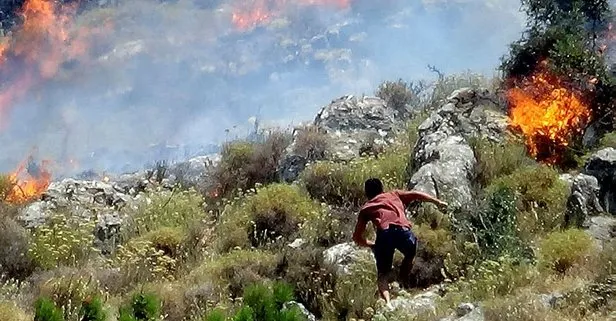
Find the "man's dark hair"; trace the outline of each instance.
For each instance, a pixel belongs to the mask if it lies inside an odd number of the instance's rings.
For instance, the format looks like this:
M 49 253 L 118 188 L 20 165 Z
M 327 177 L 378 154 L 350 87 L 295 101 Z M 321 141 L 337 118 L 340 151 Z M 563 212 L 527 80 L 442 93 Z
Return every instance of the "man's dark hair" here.
M 367 199 L 371 199 L 382 193 L 383 193 L 383 185 L 380 179 L 376 178 L 371 178 L 367 180 L 366 180 L 364 185 L 365 187 L 365 192 Z

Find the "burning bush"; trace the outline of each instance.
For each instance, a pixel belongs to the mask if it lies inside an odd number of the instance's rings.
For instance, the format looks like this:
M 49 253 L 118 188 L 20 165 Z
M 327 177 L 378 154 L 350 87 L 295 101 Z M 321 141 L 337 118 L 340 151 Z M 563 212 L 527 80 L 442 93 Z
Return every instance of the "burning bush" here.
M 524 80 L 521 85 L 510 89 L 507 94 L 510 105 L 509 112 L 512 126 L 522 132 L 526 138 L 526 144 L 531 155 L 539 160 L 554 163 L 563 161 L 563 156 L 567 154 L 569 145 L 581 136 L 591 117 L 591 111 L 586 103 L 582 101 L 582 96 L 578 91 L 566 88 L 558 78 L 545 72 L 539 72 Z
M 519 128 L 526 137 L 531 154 L 539 160 L 568 166 L 569 155 L 578 154 L 582 135 L 590 123 L 601 133 L 612 128 L 614 124 L 614 99 L 616 92 L 614 77 L 609 73 L 602 53 L 604 48 L 599 41 L 607 29 L 607 19 L 610 14 L 608 2 L 604 0 L 590 1 L 576 0 L 572 1 L 549 1 L 527 0 L 522 2 L 528 17 L 528 29 L 523 39 L 511 45 L 511 53 L 503 62 L 501 67 L 505 75 L 513 127 Z

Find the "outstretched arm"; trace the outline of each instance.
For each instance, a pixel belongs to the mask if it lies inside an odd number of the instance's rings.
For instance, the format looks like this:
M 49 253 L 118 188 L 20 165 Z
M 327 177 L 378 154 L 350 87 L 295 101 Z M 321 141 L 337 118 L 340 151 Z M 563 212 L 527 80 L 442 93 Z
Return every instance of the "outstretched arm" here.
M 449 205 L 445 202 L 426 193 L 421 192 L 417 191 L 398 191 L 398 194 L 403 203 L 406 205 L 413 201 L 417 201 L 430 202 L 435 204 L 439 206 L 445 206 Z
M 374 243 L 373 241 L 366 240 L 365 236 L 365 231 L 367 223 L 367 221 L 363 219 L 362 220 L 361 214 L 357 221 L 353 235 L 353 240 L 358 246 L 363 247 L 371 247 L 375 244 Z

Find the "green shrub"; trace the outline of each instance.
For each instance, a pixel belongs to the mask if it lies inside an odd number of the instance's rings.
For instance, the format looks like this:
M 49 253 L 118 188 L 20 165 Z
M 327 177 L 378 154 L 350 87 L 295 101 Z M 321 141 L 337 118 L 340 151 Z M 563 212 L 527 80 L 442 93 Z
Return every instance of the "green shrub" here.
M 64 321 L 63 315 L 61 309 L 57 307 L 53 301 L 47 298 L 39 298 L 35 303 L 35 316 L 34 321 Z
M 0 275 L 6 278 L 13 278 L 21 280 L 31 275 L 36 268 L 36 263 L 28 253 L 30 238 L 28 233 L 23 227 L 10 217 L 6 217 L 0 214 Z
M 474 152 L 475 157 L 477 161 L 475 171 L 477 174 L 475 181 L 481 188 L 487 186 L 495 179 L 512 174 L 519 169 L 536 163 L 534 160 L 528 156 L 526 146 L 522 143 L 508 141 L 504 143 L 497 143 L 489 141 L 486 139 L 476 139 L 471 141 L 471 146 Z
M 48 279 L 39 287 L 39 296 L 52 300 L 55 305 L 60 308 L 64 319 L 69 320 L 73 320 L 79 317 L 81 311 L 82 303 L 88 301 L 88 298 L 95 297 L 101 294 L 97 281 L 91 276 L 85 276 L 78 271 L 72 271 L 66 274 Z
M 161 305 L 160 300 L 155 295 L 147 293 L 135 293 L 133 296 L 129 305 L 124 306 L 120 308 L 120 314 L 119 321 L 159 321 Z
M 328 150 L 330 146 L 330 139 L 324 131 L 315 126 L 304 126 L 303 128 L 299 128 L 293 144 L 293 154 L 301 156 L 305 158 L 309 161 L 321 160 L 326 158 Z
M 222 310 L 218 309 L 214 309 L 212 312 L 208 313 L 204 319 L 204 321 L 225 321 L 227 320 L 226 315 Z
M 86 299 L 82 304 L 80 312 L 80 321 L 106 321 L 107 315 L 105 311 L 104 311 L 102 299 L 98 296 L 94 296 L 94 297 Z
M 336 280 L 335 273 L 332 267 L 326 266 L 323 261 L 323 252 L 326 248 L 317 247 L 313 248 L 304 246 L 297 249 L 289 248 L 284 251 L 282 262 L 283 272 L 282 279 L 289 283 L 294 285 L 298 300 L 304 304 L 308 310 L 312 312 L 318 319 L 322 319 L 324 304 L 328 302 L 326 298 L 330 296 L 330 292 L 333 292 Z
M 133 240 L 127 244 L 118 246 L 118 249 L 114 256 L 109 262 L 111 268 L 118 268 L 121 272 L 122 284 L 128 286 L 144 282 L 149 282 L 157 280 L 166 280 L 170 281 L 175 280 L 178 269 L 178 259 L 168 256 L 163 249 L 158 248 L 151 241 L 145 240 Z
M 553 232 L 549 234 L 541 241 L 538 253 L 540 262 L 542 266 L 560 273 L 564 273 L 574 266 L 584 264 L 589 257 L 593 248 L 593 242 L 591 237 L 584 231 L 576 229 L 569 229 L 569 230 Z
M 293 289 L 290 285 L 280 282 L 274 282 L 271 288 L 263 284 L 254 284 L 250 285 L 244 290 L 243 299 L 244 307 L 238 315 L 247 314 L 247 310 L 251 312 L 251 318 L 248 320 L 261 321 L 299 321 L 304 319 L 297 308 L 289 309 L 283 309 L 283 304 L 294 300 Z M 240 318 L 245 321 L 244 317 Z M 244 309 L 248 307 L 251 309 Z
M 557 171 L 545 165 L 536 165 L 521 168 L 509 175 L 495 180 L 493 184 L 487 188 L 488 193 L 492 193 L 496 190 L 506 187 L 515 193 L 517 216 L 518 234 L 523 240 L 530 241 L 536 233 L 540 233 L 549 232 L 561 226 L 564 222 L 564 213 L 569 192 L 566 184 L 559 177 Z
M 242 141 L 238 141 L 225 144 L 222 148 L 220 161 L 213 174 L 214 180 L 216 181 L 219 196 L 226 197 L 230 196 L 235 190 L 246 190 L 252 188 L 257 184 L 267 184 L 277 181 L 278 177 L 277 171 L 279 163 L 284 155 L 285 150 L 290 142 L 289 136 L 285 133 L 281 132 L 272 132 L 262 141 L 252 142 Z
M 505 255 L 493 260 L 485 260 L 475 265 L 468 268 L 464 277 L 453 283 L 449 292 L 446 296 L 446 300 L 451 300 L 459 302 L 477 302 L 499 297 L 515 294 L 517 290 L 523 288 L 532 284 L 538 280 L 540 276 L 532 265 L 520 261 L 510 256 Z
M 373 261 L 366 259 L 361 259 L 351 265 L 349 269 L 350 273 L 337 277 L 334 286 L 332 293 L 324 296 L 322 300 L 324 319 L 329 320 L 348 320 L 353 318 L 360 319 L 365 319 L 369 316 L 366 310 L 371 307 L 375 306 L 377 300 L 376 289 L 377 280 L 376 269 Z
M 257 250 L 235 250 L 220 256 L 214 257 L 205 261 L 201 266 L 191 272 L 188 278 L 189 284 L 197 284 L 212 283 L 223 300 L 229 294 L 233 297 L 240 296 L 247 285 L 260 282 L 266 280 L 275 276 L 279 260 L 278 256 L 269 252 Z
M 88 221 L 82 221 L 82 218 L 74 218 L 71 214 L 65 213 L 59 213 L 51 217 L 45 225 L 38 227 L 32 231 L 32 241 L 30 245 L 29 252 L 36 265 L 46 269 L 54 268 L 60 265 L 73 266 L 80 264 L 98 251 L 93 246 L 94 236 L 93 231 L 96 223 L 92 220 Z
M 601 147 L 602 148 L 607 148 L 609 147 L 616 148 L 616 132 L 612 132 L 605 134 L 600 140 L 599 144 Z
M 145 196 L 143 201 L 139 203 L 137 207 L 129 211 L 128 216 L 123 234 L 123 237 L 126 241 L 136 235 L 141 235 L 164 227 L 188 229 L 195 221 L 205 218 L 205 213 L 203 207 L 203 197 L 193 190 L 181 191 L 177 189 L 169 194 L 161 193 L 152 193 Z
M 183 259 L 184 253 L 184 243 L 186 240 L 186 235 L 183 229 L 171 227 L 164 227 L 151 231 L 133 240 L 129 241 L 129 245 L 135 242 L 148 242 L 158 251 L 162 251 L 164 255 L 176 259 Z
M 516 231 L 516 217 L 517 213 L 516 204 L 516 199 L 514 191 L 511 187 L 504 185 L 499 185 L 493 187 L 485 203 L 482 207 L 472 213 L 469 219 L 473 232 L 479 245 L 486 256 L 495 257 L 500 255 L 505 252 L 515 252 L 519 248 L 520 244 Z
M 366 179 L 373 177 L 380 177 L 387 189 L 406 187 L 408 177 L 407 168 L 409 161 L 409 150 L 401 147 L 395 147 L 378 156 L 362 157 L 351 161 L 346 164 L 329 161 L 322 161 L 309 165 L 300 176 L 300 180 L 312 197 L 330 204 L 359 206 L 365 199 L 363 185 Z
M 250 246 L 261 247 L 270 245 L 274 243 L 285 242 L 305 230 L 309 235 L 310 228 L 304 228 L 304 223 L 309 223 L 326 215 L 326 208 L 314 201 L 297 186 L 282 184 L 274 184 L 257 189 L 255 193 L 246 197 L 241 203 L 231 207 L 223 213 L 216 231 L 217 237 L 217 249 L 221 252 L 226 252 L 235 247 L 246 248 Z

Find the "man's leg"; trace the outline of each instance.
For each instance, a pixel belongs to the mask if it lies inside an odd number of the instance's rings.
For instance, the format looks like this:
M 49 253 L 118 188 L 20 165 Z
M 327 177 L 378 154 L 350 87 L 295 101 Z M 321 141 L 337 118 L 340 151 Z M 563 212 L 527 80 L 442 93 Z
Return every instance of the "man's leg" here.
M 413 261 L 416 254 L 417 244 L 417 239 L 411 230 L 401 233 L 401 238 L 402 238 L 398 244 L 397 248 L 401 251 L 404 256 L 400 269 L 400 275 L 399 277 L 404 287 L 407 288 L 411 287 L 411 273 L 413 265 Z
M 377 270 L 377 282 L 379 294 L 386 302 L 388 304 L 390 303 L 389 282 L 389 277 L 392 267 L 395 248 L 393 245 L 386 232 L 378 235 L 373 249 L 375 257 Z

